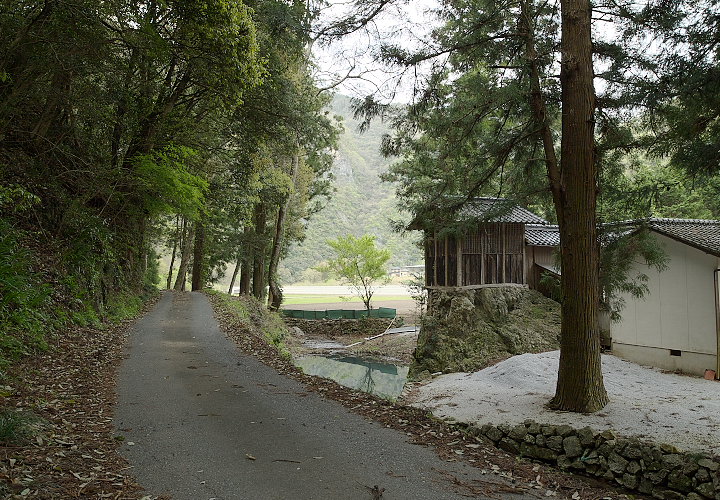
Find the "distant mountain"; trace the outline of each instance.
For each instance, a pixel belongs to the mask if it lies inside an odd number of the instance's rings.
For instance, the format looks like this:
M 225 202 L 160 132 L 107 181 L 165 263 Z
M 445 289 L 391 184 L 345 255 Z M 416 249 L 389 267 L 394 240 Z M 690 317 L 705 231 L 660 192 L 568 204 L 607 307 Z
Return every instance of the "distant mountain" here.
M 284 283 L 310 280 L 318 275 L 311 269 L 332 255 L 326 243 L 330 239 L 350 234 L 357 236 L 368 234 L 375 235 L 379 247 L 390 249 L 391 254 L 390 266 L 419 264 L 422 260 L 421 252 L 415 243 L 418 238 L 415 233 L 403 235 L 393 232 L 389 221 L 408 218 L 397 210 L 393 186 L 381 181 L 379 175 L 386 171 L 391 161 L 380 154 L 382 136 L 390 131 L 381 121 L 374 121 L 366 132 L 361 134 L 358 130 L 359 122 L 352 117 L 351 98 L 336 94 L 331 104 L 331 112 L 343 118 L 344 131 L 340 137 L 338 150 L 333 168 L 336 191 L 326 207 L 311 218 L 308 224 L 306 238 L 302 243 L 293 245 L 281 266 L 280 272 Z

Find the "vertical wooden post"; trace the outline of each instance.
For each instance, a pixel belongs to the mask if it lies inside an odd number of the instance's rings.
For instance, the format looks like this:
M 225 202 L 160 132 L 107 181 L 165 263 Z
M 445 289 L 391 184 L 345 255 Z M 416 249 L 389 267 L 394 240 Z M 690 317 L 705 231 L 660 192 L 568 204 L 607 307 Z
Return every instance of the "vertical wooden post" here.
M 481 258 L 480 261 L 480 284 L 485 284 L 485 269 L 486 265 L 485 250 L 485 240 L 482 229 L 478 231 L 480 239 Z
M 720 268 L 716 268 L 714 271 L 714 286 L 715 298 L 716 320 L 716 335 L 717 339 L 716 362 L 716 374 L 715 378 L 720 380 L 720 284 L 718 280 L 718 272 L 720 272 Z
M 449 283 L 449 248 L 448 241 L 449 235 L 446 235 L 444 242 L 444 286 L 448 287 Z
M 528 284 L 527 277 L 527 271 L 528 263 L 526 250 L 525 235 L 525 224 L 522 227 L 522 235 L 521 239 L 522 251 L 522 284 L 526 285 Z
M 462 238 L 458 237 L 456 239 L 456 251 L 457 267 L 456 265 L 457 271 L 457 286 L 460 287 L 464 285 L 462 280 L 463 276 L 462 261 Z
M 437 275 L 438 251 L 437 236 L 435 231 L 433 231 L 433 243 L 434 247 L 433 264 L 434 262 L 433 269 L 433 287 L 438 285 Z
M 502 260 L 501 267 L 502 276 L 498 283 L 506 283 L 506 224 L 498 223 L 500 227 L 501 251 L 501 258 Z

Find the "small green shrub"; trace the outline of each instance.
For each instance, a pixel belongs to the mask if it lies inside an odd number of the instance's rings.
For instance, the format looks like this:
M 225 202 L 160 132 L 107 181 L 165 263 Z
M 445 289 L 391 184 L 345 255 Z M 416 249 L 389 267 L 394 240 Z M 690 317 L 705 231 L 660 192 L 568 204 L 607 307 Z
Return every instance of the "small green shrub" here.
M 143 303 L 143 298 L 137 295 L 127 293 L 125 294 L 118 294 L 113 296 L 108 299 L 108 303 L 105 311 L 107 320 L 111 323 L 116 323 L 137 316 L 141 311 Z
M 5 445 L 17 445 L 27 443 L 39 431 L 41 420 L 33 414 L 9 409 L 0 410 L 0 444 Z
M 47 348 L 44 338 L 47 328 L 48 318 L 45 309 L 48 303 L 50 288 L 31 272 L 30 253 L 19 244 L 22 233 L 0 218 L 0 367 L 34 350 Z

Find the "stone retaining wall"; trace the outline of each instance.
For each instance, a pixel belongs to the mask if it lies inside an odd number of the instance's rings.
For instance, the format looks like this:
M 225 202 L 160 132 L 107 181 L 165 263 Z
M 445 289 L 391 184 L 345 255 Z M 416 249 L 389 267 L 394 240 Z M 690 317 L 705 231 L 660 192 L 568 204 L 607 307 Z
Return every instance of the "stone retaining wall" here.
M 390 319 L 378 318 L 344 319 L 328 320 L 330 319 L 311 320 L 288 318 L 284 318 L 284 322 L 290 327 L 298 327 L 304 334 L 313 335 L 327 336 L 332 338 L 347 335 L 361 335 L 365 336 L 378 334 L 383 332 L 392 324 L 393 327 L 402 326 L 402 322 L 394 321 Z
M 681 499 L 696 500 L 707 499 L 720 500 L 720 457 L 699 453 L 684 453 L 669 445 L 656 445 L 636 439 L 619 438 L 614 432 L 608 430 L 598 433 L 587 427 L 578 430 L 568 425 L 543 425 L 530 420 L 517 426 L 501 425 L 497 426 L 489 425 L 468 428 L 471 433 L 484 436 L 505 451 L 556 465 L 562 469 L 599 477 L 615 482 L 629 489 L 661 499 Z

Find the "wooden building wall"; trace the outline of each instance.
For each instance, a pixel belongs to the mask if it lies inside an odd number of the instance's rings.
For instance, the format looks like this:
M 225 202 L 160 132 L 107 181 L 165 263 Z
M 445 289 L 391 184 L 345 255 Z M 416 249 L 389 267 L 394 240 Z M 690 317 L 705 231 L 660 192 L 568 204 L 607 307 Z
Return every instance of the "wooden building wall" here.
M 540 246 L 528 245 L 526 251 L 526 263 L 525 261 L 527 283 L 530 288 L 537 289 L 538 287 L 538 277 L 542 271 L 537 269 L 536 263 L 546 267 L 555 267 L 555 247 L 545 246 Z
M 509 223 L 487 223 L 479 226 L 477 230 L 458 238 L 451 236 L 440 238 L 428 237 L 425 244 L 426 286 L 446 286 L 450 287 L 508 283 L 526 284 L 524 245 L 524 225 Z

